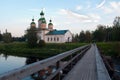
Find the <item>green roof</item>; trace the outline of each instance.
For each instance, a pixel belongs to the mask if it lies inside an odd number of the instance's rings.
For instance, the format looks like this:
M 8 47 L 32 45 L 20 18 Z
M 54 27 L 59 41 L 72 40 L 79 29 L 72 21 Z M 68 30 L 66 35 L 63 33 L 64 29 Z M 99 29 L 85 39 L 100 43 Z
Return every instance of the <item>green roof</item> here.
M 44 15 L 44 13 L 45 12 L 41 11 L 40 15 Z
M 51 23 L 47 24 L 50 25 L 54 25 Z
M 46 22 L 45 18 L 41 18 L 37 21 L 41 21 L 42 23 L 46 23 Z
M 69 30 L 54 30 L 49 32 L 45 35 L 63 35 Z
M 31 24 L 35 24 L 35 22 L 31 22 Z

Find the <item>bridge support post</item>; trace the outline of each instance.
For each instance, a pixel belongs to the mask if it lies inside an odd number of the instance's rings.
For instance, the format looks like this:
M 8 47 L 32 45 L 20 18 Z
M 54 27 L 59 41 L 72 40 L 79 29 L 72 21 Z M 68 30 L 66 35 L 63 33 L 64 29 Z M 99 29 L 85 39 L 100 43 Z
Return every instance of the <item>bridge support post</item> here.
M 60 72 L 56 75 L 56 79 L 54 80 L 60 80 Z M 56 68 L 59 69 L 60 65 L 60 61 L 59 60 L 56 64 Z

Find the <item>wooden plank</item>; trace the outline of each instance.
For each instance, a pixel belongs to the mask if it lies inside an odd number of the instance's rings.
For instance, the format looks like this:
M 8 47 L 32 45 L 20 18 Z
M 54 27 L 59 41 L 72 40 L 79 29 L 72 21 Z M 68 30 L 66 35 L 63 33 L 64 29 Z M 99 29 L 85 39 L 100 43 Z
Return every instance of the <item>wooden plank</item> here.
M 95 58 L 95 54 L 94 47 L 92 44 L 92 46 L 86 53 L 83 57 L 74 67 L 63 80 L 96 80 L 96 71 Z
M 95 50 L 96 56 L 96 60 L 97 74 L 97 80 L 111 80 L 111 79 L 105 66 L 99 52 L 96 45 L 95 46 Z
M 4 75 L 0 75 L 0 80 L 20 80 L 30 75 L 43 69 L 46 67 L 47 67 L 55 63 L 68 56 L 74 53 L 87 47 L 88 46 L 90 45 L 86 45 L 81 47 L 65 52 L 60 54 L 52 57 L 38 62 L 28 65 L 22 67 L 8 72 L 3 74 Z

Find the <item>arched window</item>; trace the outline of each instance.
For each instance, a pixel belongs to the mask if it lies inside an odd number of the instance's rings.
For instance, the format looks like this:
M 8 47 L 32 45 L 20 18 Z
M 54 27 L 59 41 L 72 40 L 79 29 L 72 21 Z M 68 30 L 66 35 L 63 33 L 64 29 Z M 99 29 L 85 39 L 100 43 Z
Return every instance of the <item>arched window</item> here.
M 59 41 L 59 37 L 57 37 L 57 41 Z
M 56 41 L 56 38 L 54 36 L 54 41 Z
M 52 42 L 52 38 L 51 36 L 51 40 Z
M 49 38 L 48 36 L 48 40 L 49 42 Z

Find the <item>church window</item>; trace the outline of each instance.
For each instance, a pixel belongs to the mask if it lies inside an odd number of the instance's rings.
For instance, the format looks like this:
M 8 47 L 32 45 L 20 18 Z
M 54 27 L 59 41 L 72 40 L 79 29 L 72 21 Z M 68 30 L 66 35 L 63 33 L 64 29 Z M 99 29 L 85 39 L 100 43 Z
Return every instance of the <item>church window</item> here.
M 59 41 L 59 37 L 57 37 L 57 41 Z
M 48 36 L 48 40 L 49 42 L 49 38 Z
M 54 41 L 56 41 L 56 38 L 54 36 Z
M 51 40 L 52 42 L 52 37 Z

